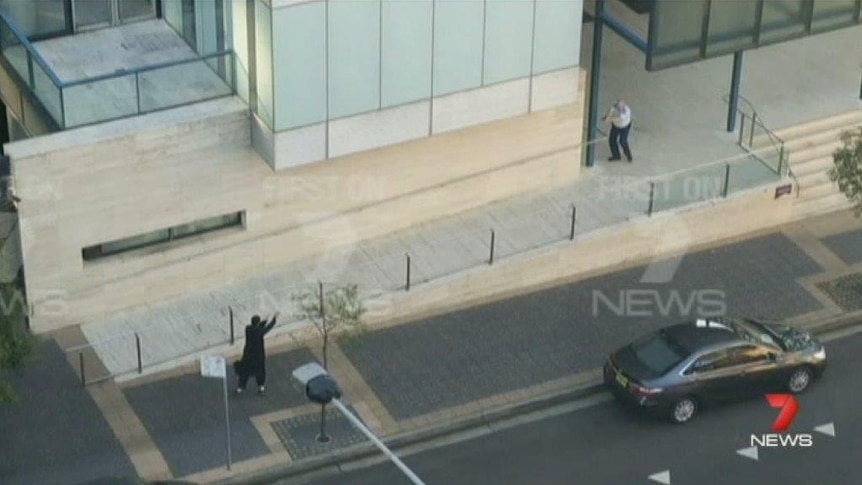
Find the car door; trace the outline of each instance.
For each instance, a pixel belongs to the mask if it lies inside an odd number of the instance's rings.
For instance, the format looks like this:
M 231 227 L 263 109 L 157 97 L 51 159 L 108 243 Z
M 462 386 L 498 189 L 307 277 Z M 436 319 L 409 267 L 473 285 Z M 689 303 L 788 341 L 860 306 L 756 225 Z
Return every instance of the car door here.
M 772 388 L 776 378 L 776 371 L 775 354 L 769 348 L 752 344 L 747 344 L 728 349 L 729 369 L 733 369 L 736 375 L 735 380 L 738 387 L 738 394 L 742 396 L 749 396 L 769 392 Z
M 706 353 L 695 360 L 685 372 L 694 380 L 694 391 L 699 397 L 712 401 L 721 401 L 737 396 L 739 392 L 738 376 L 732 368 L 727 350 L 723 349 Z

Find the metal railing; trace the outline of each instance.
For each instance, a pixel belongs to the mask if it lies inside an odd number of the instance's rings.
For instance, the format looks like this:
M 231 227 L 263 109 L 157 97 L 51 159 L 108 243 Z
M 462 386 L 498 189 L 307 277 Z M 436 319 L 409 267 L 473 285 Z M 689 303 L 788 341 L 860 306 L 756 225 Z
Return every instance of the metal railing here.
M 64 129 L 132 116 L 234 94 L 236 87 L 235 58 L 233 51 L 229 50 L 127 70 L 120 70 L 113 73 L 69 82 L 63 82 L 49 66 L 11 16 L 0 9 L 0 51 L 6 62 L 16 71 L 20 78 L 60 129 Z
M 743 96 L 738 94 L 738 98 L 749 108 L 750 114 L 744 109 L 737 107 L 737 112 L 740 122 L 737 144 L 750 153 L 757 152 L 755 144 L 757 140 L 765 139 L 772 150 L 761 151 L 759 157 L 763 163 L 775 171 L 779 177 L 790 177 L 793 181 L 793 185 L 798 198 L 800 187 L 797 178 L 790 165 L 790 151 L 783 139 L 766 126 L 762 116 L 758 113 L 752 102 Z M 729 104 L 730 96 L 726 95 L 721 99 Z

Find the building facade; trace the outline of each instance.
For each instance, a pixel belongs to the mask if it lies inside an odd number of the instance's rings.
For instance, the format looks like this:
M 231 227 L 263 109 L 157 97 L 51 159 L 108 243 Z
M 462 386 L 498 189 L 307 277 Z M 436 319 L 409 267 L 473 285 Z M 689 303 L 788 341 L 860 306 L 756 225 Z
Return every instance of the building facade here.
M 583 3 L 569 0 L 366 0 L 269 1 L 107 0 L 103 3 L 62 0 L 51 2 L 0 2 L 1 89 L 10 135 L 4 149 L 12 171 L 11 188 L 16 196 L 22 259 L 33 329 L 40 332 L 98 320 L 114 312 L 161 301 L 192 291 L 222 285 L 280 265 L 308 260 L 364 240 L 516 195 L 571 182 L 580 174 L 586 76 L 578 66 Z

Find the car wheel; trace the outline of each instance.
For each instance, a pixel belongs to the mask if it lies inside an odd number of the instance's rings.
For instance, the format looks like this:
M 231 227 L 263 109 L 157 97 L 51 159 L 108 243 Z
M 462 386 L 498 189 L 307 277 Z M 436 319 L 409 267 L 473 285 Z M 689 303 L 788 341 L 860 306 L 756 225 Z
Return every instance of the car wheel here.
M 695 415 L 698 409 L 697 401 L 691 397 L 684 397 L 674 403 L 671 409 L 670 417 L 671 421 L 677 424 L 682 424 L 691 420 Z
M 812 381 L 813 374 L 809 367 L 800 367 L 795 369 L 788 380 L 788 387 L 791 392 L 796 393 L 801 393 L 807 389 Z

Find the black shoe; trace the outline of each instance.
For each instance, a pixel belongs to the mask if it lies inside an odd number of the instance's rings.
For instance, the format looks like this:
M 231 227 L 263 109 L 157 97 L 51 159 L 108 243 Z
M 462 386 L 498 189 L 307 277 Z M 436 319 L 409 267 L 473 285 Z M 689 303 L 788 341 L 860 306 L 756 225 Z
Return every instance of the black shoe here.
M 609 160 L 607 161 L 611 162 L 618 161 L 622 159 L 618 157 L 612 157 L 607 159 Z
M 628 160 L 628 163 L 632 163 L 633 162 L 633 158 L 630 157 L 626 160 Z

